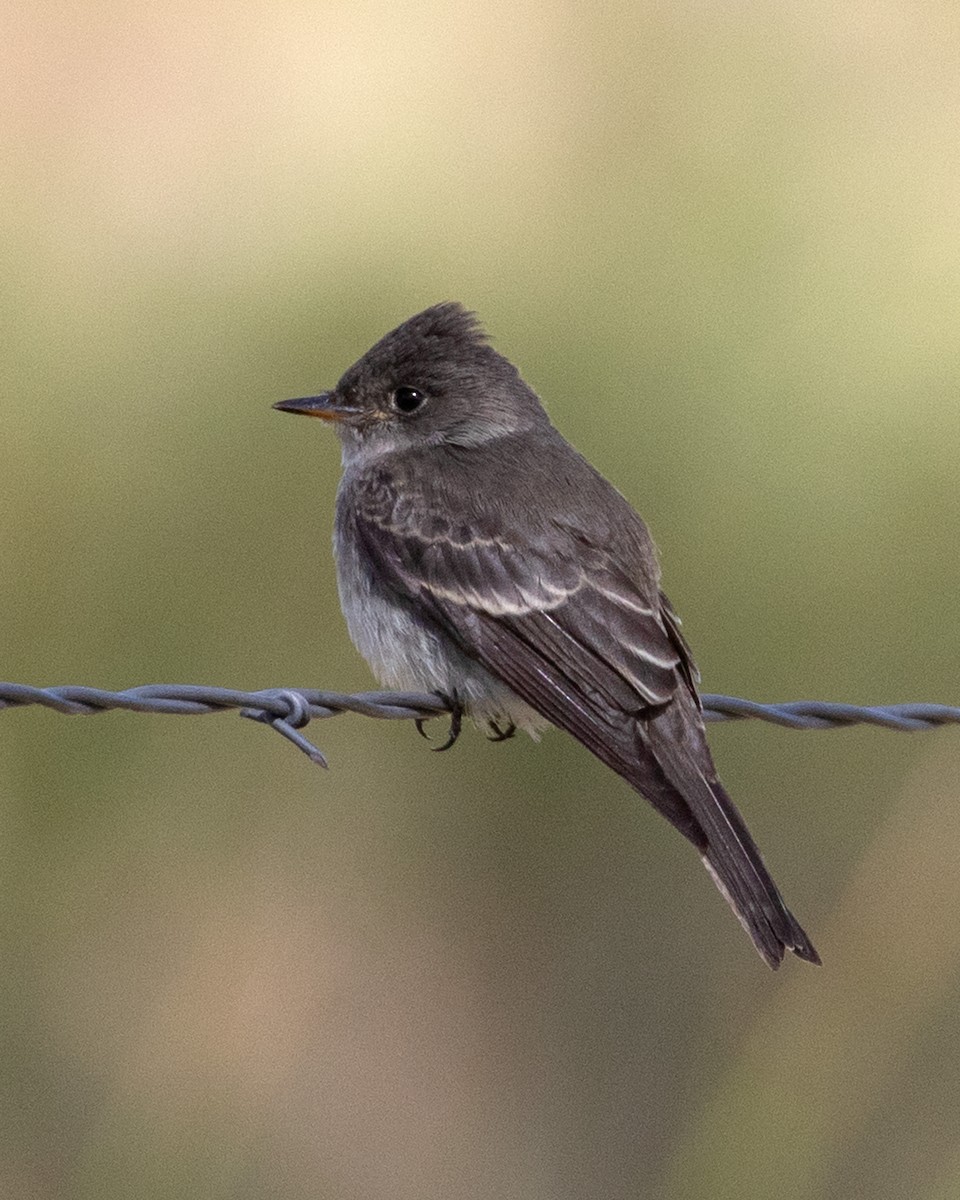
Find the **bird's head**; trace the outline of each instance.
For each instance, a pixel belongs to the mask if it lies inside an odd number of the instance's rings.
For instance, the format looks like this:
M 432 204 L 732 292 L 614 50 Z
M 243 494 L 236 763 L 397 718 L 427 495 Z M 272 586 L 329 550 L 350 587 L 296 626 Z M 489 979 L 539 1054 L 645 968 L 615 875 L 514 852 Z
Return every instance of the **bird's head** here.
M 334 422 L 343 444 L 345 461 L 431 444 L 479 445 L 493 438 L 550 424 L 537 396 L 523 381 L 515 367 L 491 347 L 475 315 L 456 303 L 441 303 L 417 314 L 384 336 L 344 374 L 332 391 L 311 397 L 280 402 L 274 408 L 317 417 Z

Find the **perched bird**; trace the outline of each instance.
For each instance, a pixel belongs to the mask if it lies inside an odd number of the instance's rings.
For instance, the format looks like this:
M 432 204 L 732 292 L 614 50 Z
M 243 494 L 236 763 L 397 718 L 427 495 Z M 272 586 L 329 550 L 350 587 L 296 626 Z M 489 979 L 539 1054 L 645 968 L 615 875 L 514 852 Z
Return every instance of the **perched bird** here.
M 474 315 L 455 303 L 442 303 L 415 315 L 378 341 L 326 394 L 278 403 L 275 408 L 333 421 L 342 442 L 343 475 L 337 497 L 334 542 L 341 603 L 352 639 L 384 686 L 442 694 L 452 710 L 451 745 L 464 713 L 502 739 L 520 728 L 535 733 L 550 722 L 571 734 L 661 812 L 692 844 L 767 964 L 776 969 L 786 949 L 811 962 L 820 962 L 815 948 L 782 899 L 743 820 L 720 782 L 705 737 L 697 688 L 699 677 L 676 615 L 661 589 L 657 554 L 645 524 L 624 498 L 553 427 L 538 397 L 508 360 L 493 349 Z

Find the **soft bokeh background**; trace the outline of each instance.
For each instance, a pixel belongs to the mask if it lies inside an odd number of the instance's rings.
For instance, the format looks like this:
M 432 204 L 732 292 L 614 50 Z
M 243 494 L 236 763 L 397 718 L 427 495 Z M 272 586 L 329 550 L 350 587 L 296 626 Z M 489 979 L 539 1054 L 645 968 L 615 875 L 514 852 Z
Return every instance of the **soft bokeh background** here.
M 955 3 L 745 4 L 197 3 L 8 6 L 0 17 L 3 254 L 0 353 L 0 677 L 30 683 L 371 686 L 337 610 L 328 540 L 339 457 L 329 430 L 270 412 L 270 402 L 328 385 L 382 332 L 431 302 L 454 297 L 477 309 L 568 435 L 648 517 L 708 689 L 764 698 L 960 701 L 960 341 L 959 15 Z M 0 1194 L 21 1199 L 163 1197 L 395 1200 L 752 1197 L 945 1200 L 960 1193 L 960 735 L 859 731 L 799 734 L 753 724 L 711 730 L 719 766 L 826 964 L 767 973 L 685 844 L 579 747 L 559 735 L 493 747 L 472 733 L 449 755 L 431 756 L 409 726 L 345 717 L 313 729 L 333 763 L 324 775 L 272 733 L 232 717 L 101 716 L 88 721 L 28 708 L 1 714 Z

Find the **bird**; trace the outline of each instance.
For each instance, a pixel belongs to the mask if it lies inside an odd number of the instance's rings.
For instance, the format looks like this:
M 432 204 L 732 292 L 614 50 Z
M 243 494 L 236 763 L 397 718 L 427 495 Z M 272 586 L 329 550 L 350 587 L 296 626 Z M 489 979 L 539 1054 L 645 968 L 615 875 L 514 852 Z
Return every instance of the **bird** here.
M 336 501 L 334 548 L 340 602 L 352 640 L 384 687 L 437 693 L 452 712 L 447 747 L 457 739 L 465 715 L 500 741 L 523 729 L 535 737 L 550 724 L 567 732 L 650 803 L 695 847 L 712 878 L 767 964 L 776 970 L 788 950 L 810 963 L 821 962 L 812 942 L 784 902 L 741 815 L 719 779 L 705 735 L 695 662 L 674 610 L 662 589 L 658 554 L 646 525 L 623 495 L 566 441 L 514 364 L 495 349 L 475 314 L 456 302 L 443 302 L 412 316 L 375 343 L 327 393 L 278 402 L 274 408 L 331 422 L 340 436 L 343 470 Z

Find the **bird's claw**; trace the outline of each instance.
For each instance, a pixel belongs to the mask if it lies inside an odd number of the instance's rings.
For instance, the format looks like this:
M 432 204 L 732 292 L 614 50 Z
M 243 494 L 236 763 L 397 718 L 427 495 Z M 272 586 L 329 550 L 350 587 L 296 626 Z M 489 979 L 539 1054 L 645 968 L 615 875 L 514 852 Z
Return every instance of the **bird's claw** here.
M 453 747 L 461 734 L 464 707 L 455 693 L 452 697 L 442 696 L 443 700 L 447 703 L 450 709 L 450 722 L 447 740 L 442 744 L 432 748 L 435 752 L 446 751 Z
M 464 710 L 463 705 L 455 693 L 451 696 L 438 692 L 437 696 L 450 711 L 450 722 L 447 739 L 440 745 L 430 748 L 435 752 L 440 752 L 448 750 L 455 744 L 461 733 Z M 418 734 L 427 740 L 432 740 L 423 727 L 425 722 L 429 718 L 419 718 L 414 721 Z
M 493 743 L 498 743 L 511 739 L 516 734 L 517 728 L 514 722 L 511 719 L 505 729 L 501 729 L 497 721 L 490 719 L 487 723 L 488 727 L 492 732 L 487 735 L 487 739 Z

